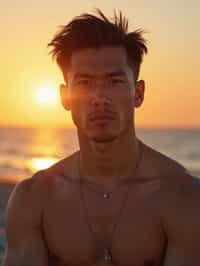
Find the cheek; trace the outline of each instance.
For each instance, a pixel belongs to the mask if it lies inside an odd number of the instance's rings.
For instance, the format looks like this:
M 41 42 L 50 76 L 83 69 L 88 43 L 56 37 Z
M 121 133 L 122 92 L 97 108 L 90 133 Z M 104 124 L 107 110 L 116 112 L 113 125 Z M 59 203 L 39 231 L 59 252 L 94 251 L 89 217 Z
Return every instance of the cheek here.
M 88 105 L 88 98 L 83 95 L 79 95 L 74 95 L 73 99 L 71 103 L 71 112 L 73 120 L 76 124 L 79 123 L 80 125 L 80 121 L 85 120 L 86 114 L 89 112 L 87 111 Z
M 75 111 L 82 110 L 87 104 L 87 100 L 88 102 L 86 95 L 85 95 L 82 93 L 74 93 L 72 99 L 71 97 L 71 101 L 72 109 Z
M 133 95 L 126 93 L 128 94 L 121 95 L 119 99 L 118 97 L 118 102 L 122 109 L 123 108 L 125 110 L 129 110 L 133 108 L 134 104 L 134 99 Z
M 123 96 L 119 102 L 119 115 L 121 122 L 121 123 L 130 124 L 130 123 L 133 119 L 134 109 L 134 99 L 130 94 L 128 95 L 123 95 Z

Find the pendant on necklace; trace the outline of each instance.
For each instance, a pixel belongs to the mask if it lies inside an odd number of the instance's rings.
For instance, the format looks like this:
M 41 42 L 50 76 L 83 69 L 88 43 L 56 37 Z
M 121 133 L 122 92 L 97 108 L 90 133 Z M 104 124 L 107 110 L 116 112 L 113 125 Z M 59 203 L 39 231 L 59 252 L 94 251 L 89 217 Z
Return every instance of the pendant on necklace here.
M 104 261 L 107 262 L 111 262 L 112 261 L 112 257 L 111 253 L 108 248 L 104 248 Z
M 107 192 L 103 193 L 103 197 L 104 199 L 108 199 L 109 197 L 109 193 L 105 193 Z

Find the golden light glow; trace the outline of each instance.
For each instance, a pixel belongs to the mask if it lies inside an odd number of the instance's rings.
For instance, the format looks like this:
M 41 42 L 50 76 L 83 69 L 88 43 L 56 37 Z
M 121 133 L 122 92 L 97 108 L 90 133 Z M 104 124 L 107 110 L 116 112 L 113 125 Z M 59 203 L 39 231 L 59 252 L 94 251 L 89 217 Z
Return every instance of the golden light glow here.
M 58 160 L 52 157 L 47 157 L 43 158 L 34 158 L 30 160 L 28 164 L 30 169 L 34 172 L 37 171 L 45 169 L 49 167 L 58 161 Z
M 64 83 L 63 74 L 57 66 L 56 60 L 52 61 L 49 53 L 51 49 L 47 48 L 47 44 L 54 36 L 56 29 L 56 25 L 66 24 L 76 16 L 81 15 L 81 10 L 77 8 L 76 2 L 70 4 L 70 10 L 66 10 L 64 1 L 60 1 L 59 12 L 48 12 L 51 8 L 57 8 L 56 1 L 49 6 L 47 1 L 35 1 L 35 8 L 30 9 L 29 16 L 24 16 L 24 12 L 27 8 L 26 1 L 20 1 L 19 8 L 13 8 L 14 1 L 1 1 L 2 7 L 5 12 L 4 16 L 0 16 L 1 25 L 6 25 L 7 29 L 1 32 L 1 52 L 0 68 L 1 74 L 0 87 L 5 89 L 0 89 L 0 125 L 6 127 L 14 126 L 19 127 L 74 127 L 70 112 L 64 110 L 59 95 L 59 84 Z M 200 85 L 200 52 L 193 51 L 199 51 L 200 31 L 190 30 L 196 25 L 200 25 L 199 8 L 192 7 L 189 1 L 184 1 L 184 5 L 180 7 L 169 8 L 170 11 L 166 17 L 166 1 L 156 1 L 155 12 L 151 12 L 153 7 L 149 8 L 146 1 L 138 1 L 137 6 L 133 0 L 127 5 L 123 5 L 120 1 L 116 1 L 114 9 L 119 10 L 130 20 L 130 32 L 136 27 L 144 29 L 144 38 L 147 39 L 148 54 L 144 56 L 144 62 L 141 66 L 140 79 L 144 79 L 146 83 L 144 102 L 141 107 L 137 109 L 137 127 L 188 127 L 200 128 L 200 107 L 199 103 L 200 93 L 199 89 Z M 109 17 L 114 16 L 108 0 L 105 6 L 105 15 Z M 23 25 L 14 30 L 12 25 L 15 25 L 16 17 L 19 25 Z M 43 15 L 45 6 L 48 13 L 48 18 Z M 26 36 L 27 43 L 18 36 Z M 12 79 L 8 74 L 11 70 L 12 65 Z
M 56 102 L 56 94 L 55 89 L 54 89 L 50 87 L 42 87 L 38 89 L 37 94 L 37 99 L 39 103 L 44 104 L 52 104 Z

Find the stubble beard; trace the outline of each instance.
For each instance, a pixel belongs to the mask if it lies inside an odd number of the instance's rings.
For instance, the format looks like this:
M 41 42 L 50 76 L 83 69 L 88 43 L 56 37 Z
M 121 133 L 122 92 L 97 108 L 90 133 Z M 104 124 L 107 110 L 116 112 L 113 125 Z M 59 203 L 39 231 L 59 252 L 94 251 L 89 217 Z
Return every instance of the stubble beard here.
M 96 143 L 111 143 L 115 141 L 118 137 L 119 136 L 109 136 L 105 137 L 93 137 L 92 140 Z

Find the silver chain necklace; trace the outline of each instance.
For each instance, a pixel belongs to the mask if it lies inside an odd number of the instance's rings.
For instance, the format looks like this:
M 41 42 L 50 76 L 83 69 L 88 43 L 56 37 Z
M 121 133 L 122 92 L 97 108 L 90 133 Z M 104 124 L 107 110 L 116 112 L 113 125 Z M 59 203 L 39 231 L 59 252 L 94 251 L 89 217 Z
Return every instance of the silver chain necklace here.
M 85 210 L 85 218 L 88 226 L 91 233 L 94 237 L 97 243 L 101 243 L 101 247 L 103 243 L 103 247 L 101 253 L 100 255 L 99 253 L 98 259 L 102 260 L 106 263 L 111 264 L 113 264 L 113 259 L 111 250 L 112 248 L 114 234 L 119 223 L 120 217 L 122 216 L 122 212 L 124 208 L 128 198 L 129 193 L 131 186 L 129 185 L 125 194 L 125 196 L 122 201 L 122 203 L 117 216 L 116 222 L 114 223 L 111 235 L 111 240 L 109 245 L 107 245 L 98 239 L 97 240 L 96 234 L 93 229 L 92 225 L 89 221 L 89 214 L 84 198 L 82 187 L 82 183 L 85 182 L 86 184 L 89 183 L 91 184 L 91 182 L 87 182 L 83 180 L 82 179 L 80 172 L 80 163 L 79 166 L 79 179 L 81 200 L 83 205 L 83 209 Z M 108 192 L 103 192 L 95 189 L 91 189 L 97 192 L 102 195 L 103 195 L 103 199 L 109 199 L 111 194 L 117 188 L 115 187 L 112 191 Z M 135 173 L 136 173 L 139 167 L 142 160 L 142 148 L 141 147 L 139 154 L 138 159 L 136 163 L 135 169 Z M 139 140 L 140 148 L 141 144 Z

